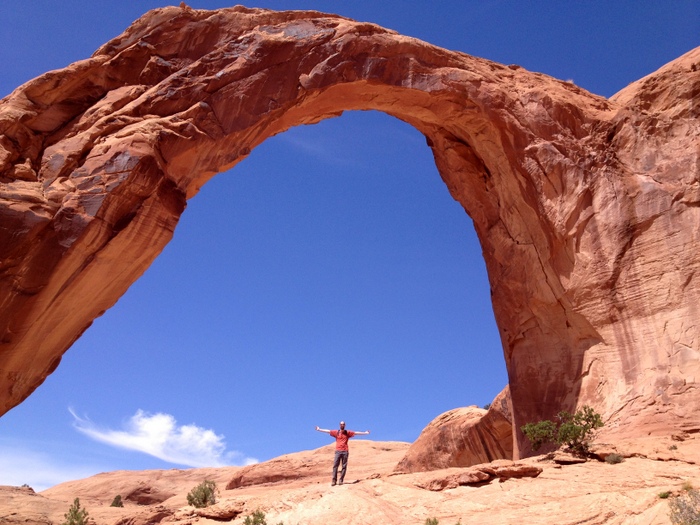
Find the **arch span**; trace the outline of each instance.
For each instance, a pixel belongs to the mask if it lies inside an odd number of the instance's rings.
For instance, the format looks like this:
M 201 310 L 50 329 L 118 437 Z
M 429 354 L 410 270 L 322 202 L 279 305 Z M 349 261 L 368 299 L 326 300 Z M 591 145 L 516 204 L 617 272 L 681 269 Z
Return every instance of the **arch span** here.
M 211 11 L 170 7 L 149 12 L 86 60 L 42 76 L 17 89 L 0 105 L 0 171 L 2 178 L 0 246 L 3 254 L 0 282 L 2 301 L 0 383 L 1 414 L 21 402 L 57 367 L 63 351 L 140 276 L 168 242 L 187 201 L 213 176 L 234 166 L 262 141 L 295 125 L 314 123 L 347 110 L 380 110 L 405 121 L 424 134 L 445 184 L 472 219 L 483 249 L 510 382 L 516 426 L 586 402 L 600 408 L 618 435 L 635 433 L 640 425 L 663 431 L 678 425 L 700 429 L 694 379 L 699 371 L 697 258 L 687 246 L 697 242 L 700 204 L 697 167 L 697 111 L 690 102 L 698 86 L 697 49 L 608 100 L 546 76 L 441 49 L 373 25 L 313 12 L 275 12 L 238 7 Z

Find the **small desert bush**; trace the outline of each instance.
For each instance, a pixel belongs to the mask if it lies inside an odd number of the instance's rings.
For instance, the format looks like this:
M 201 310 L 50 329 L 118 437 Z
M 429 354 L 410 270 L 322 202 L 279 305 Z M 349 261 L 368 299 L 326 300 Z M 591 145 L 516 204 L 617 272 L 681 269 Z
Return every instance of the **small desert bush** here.
M 521 428 L 522 431 L 531 443 L 532 448 L 535 452 L 543 445 L 550 442 L 553 442 L 556 434 L 556 424 L 550 420 L 545 420 L 534 423 L 528 423 Z
M 624 457 L 621 455 L 617 453 L 611 453 L 605 457 L 605 462 L 609 464 L 618 464 L 624 461 Z
M 243 525 L 267 525 L 266 517 L 265 513 L 260 510 L 256 510 L 253 514 L 246 517 Z M 279 521 L 278 525 L 283 525 L 283 523 Z
M 65 520 L 62 525 L 87 525 L 88 521 L 88 511 L 80 506 L 79 498 L 75 498 L 74 502 L 67 513 L 64 516 Z
M 675 525 L 700 525 L 700 492 L 694 489 L 690 489 L 685 491 L 677 497 L 669 500 L 671 522 Z
M 429 518 L 425 520 L 425 525 L 438 525 L 439 523 L 438 519 L 436 518 Z
M 566 412 L 560 412 L 558 416 L 561 422 L 558 431 L 557 438 L 557 442 L 566 446 L 569 450 L 580 453 L 586 453 L 595 430 L 603 426 L 601 416 L 588 406 L 584 406 L 573 415 Z
M 671 492 L 669 491 L 664 491 L 660 493 L 659 492 L 658 497 L 661 499 L 668 499 L 671 494 Z
M 122 500 L 121 495 L 120 495 L 115 496 L 115 497 L 110 505 L 110 507 L 122 507 L 124 506 Z
M 566 411 L 560 411 L 557 417 L 559 424 L 546 420 L 535 423 L 529 423 L 523 426 L 521 430 L 531 443 L 532 448 L 536 451 L 544 444 L 550 442 L 565 446 L 566 449 L 574 453 L 583 454 L 587 453 L 592 438 L 596 429 L 601 428 L 603 424 L 601 416 L 588 406 L 584 406 L 573 414 Z
M 203 508 L 215 504 L 217 499 L 217 490 L 215 482 L 206 479 L 205 481 L 193 488 L 187 495 L 187 503 L 197 508 Z

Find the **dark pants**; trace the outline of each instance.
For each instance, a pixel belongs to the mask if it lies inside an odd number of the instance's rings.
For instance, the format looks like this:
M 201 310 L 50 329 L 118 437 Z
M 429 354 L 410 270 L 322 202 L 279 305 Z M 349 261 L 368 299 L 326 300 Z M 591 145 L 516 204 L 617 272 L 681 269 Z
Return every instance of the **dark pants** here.
M 338 467 L 342 464 L 339 481 L 341 484 L 343 483 L 347 468 L 347 464 L 349 452 L 347 451 L 335 451 L 335 455 L 334 460 L 332 478 L 332 482 L 336 484 Z

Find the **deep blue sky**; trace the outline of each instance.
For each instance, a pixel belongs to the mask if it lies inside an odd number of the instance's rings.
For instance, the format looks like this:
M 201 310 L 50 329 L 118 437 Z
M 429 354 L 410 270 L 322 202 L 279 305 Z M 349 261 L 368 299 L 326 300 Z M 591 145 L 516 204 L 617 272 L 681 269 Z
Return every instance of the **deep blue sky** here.
M 353 430 L 372 430 L 371 439 L 413 441 L 432 418 L 453 407 L 489 403 L 507 382 L 481 251 L 466 213 L 452 200 L 439 177 L 424 138 L 410 126 L 380 113 L 366 111 L 295 129 L 267 141 L 231 172 L 217 176 L 190 202 L 170 244 L 143 277 L 67 353 L 58 369 L 27 401 L 0 419 L 0 484 L 29 484 L 40 490 L 61 481 L 108 470 L 157 468 L 264 460 L 328 443 L 328 436 L 312 431 L 315 425 L 331 429 L 343 418 Z M 700 44 L 700 3 L 679 1 L 519 2 L 280 1 L 250 2 L 249 7 L 320 10 L 372 22 L 438 45 L 568 80 L 606 97 Z M 0 97 L 42 73 L 86 57 L 148 10 L 168 2 L 4 0 L 0 47 Z M 190 2 L 194 8 L 215 8 L 233 5 L 214 1 Z

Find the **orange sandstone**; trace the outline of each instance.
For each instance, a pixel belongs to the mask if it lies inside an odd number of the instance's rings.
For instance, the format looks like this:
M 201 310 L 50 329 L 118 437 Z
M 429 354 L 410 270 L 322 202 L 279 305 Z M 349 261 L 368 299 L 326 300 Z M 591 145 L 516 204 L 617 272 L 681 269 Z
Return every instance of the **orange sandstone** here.
M 238 7 L 214 11 L 196 10 L 183 6 L 152 10 L 89 58 L 27 82 L 0 103 L 0 415 L 20 403 L 55 369 L 69 346 L 138 279 L 171 238 L 186 203 L 213 175 L 233 167 L 266 138 L 297 125 L 314 123 L 347 110 L 381 110 L 412 125 L 424 134 L 444 183 L 472 218 L 483 249 L 510 383 L 515 427 L 587 403 L 600 409 L 612 438 L 700 430 L 700 340 L 698 327 L 700 296 L 700 214 L 699 139 L 700 47 L 607 99 L 547 76 L 442 49 L 373 25 L 315 12 L 276 12 Z M 527 455 L 527 445 L 519 437 L 514 455 Z

